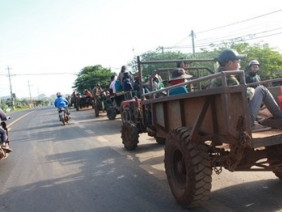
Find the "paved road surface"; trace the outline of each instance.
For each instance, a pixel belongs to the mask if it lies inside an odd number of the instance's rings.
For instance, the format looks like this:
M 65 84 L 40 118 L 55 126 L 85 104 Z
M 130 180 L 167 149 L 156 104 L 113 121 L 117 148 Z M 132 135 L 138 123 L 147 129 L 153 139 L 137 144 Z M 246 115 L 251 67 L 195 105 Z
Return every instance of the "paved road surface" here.
M 73 119 L 69 125 L 63 127 L 58 120 L 57 113 L 54 108 L 43 108 L 25 112 L 26 116 L 22 114 L 12 114 L 14 123 L 10 126 L 11 147 L 15 150 L 6 160 L 0 162 L 0 210 L 5 212 L 62 211 L 70 212 L 75 211 L 104 211 L 135 211 L 183 211 L 171 195 L 164 170 L 163 157 L 163 146 L 157 144 L 154 140 L 143 133 L 140 137 L 140 142 L 136 151 L 128 152 L 122 146 L 120 135 L 120 119 L 109 121 L 104 114 L 95 119 L 93 109 L 86 109 L 79 111 L 71 110 Z M 211 199 L 201 207 L 191 210 L 196 211 L 282 211 L 282 181 L 277 179 L 271 172 L 231 172 L 224 170 L 221 175 L 213 175 Z

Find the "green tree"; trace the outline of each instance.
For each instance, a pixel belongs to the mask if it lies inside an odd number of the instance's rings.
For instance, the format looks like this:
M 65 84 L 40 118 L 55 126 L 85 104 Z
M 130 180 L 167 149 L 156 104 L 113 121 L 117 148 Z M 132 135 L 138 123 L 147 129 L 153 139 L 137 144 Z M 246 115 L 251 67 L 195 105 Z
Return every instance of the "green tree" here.
M 215 57 L 224 49 L 229 48 L 237 50 L 239 53 L 248 55 L 247 58 L 241 61 L 241 69 L 246 71 L 247 74 L 249 70 L 248 64 L 250 60 L 257 59 L 260 63 L 260 69 L 259 74 L 262 80 L 272 79 L 278 77 L 282 69 L 282 54 L 278 51 L 271 47 L 266 43 L 261 44 L 257 43 L 252 45 L 248 43 L 244 42 L 238 43 L 233 42 L 229 43 L 223 43 L 219 45 L 214 47 L 213 50 L 204 50 L 196 55 L 199 57 L 203 55 L 210 55 L 211 57 Z
M 145 61 L 149 61 L 166 60 L 181 59 L 185 59 L 189 58 L 188 55 L 179 51 L 173 52 L 175 51 L 169 51 L 163 52 L 165 51 L 160 52 L 161 47 L 160 49 L 160 47 L 154 51 L 150 51 L 146 52 L 139 56 L 140 60 Z M 164 63 L 160 64 L 156 63 L 157 64 L 150 64 L 143 66 L 143 77 L 145 77 L 149 75 L 155 70 L 159 68 L 171 68 L 176 67 L 176 64 L 170 63 Z M 138 70 L 137 63 L 137 57 L 135 57 L 129 64 L 135 74 L 136 74 Z
M 78 92 L 83 93 L 83 89 L 87 89 L 91 91 L 95 85 L 99 83 L 100 84 L 102 88 L 107 88 L 109 84 L 110 80 L 110 76 L 114 74 L 110 69 L 105 68 L 100 65 L 97 65 L 93 66 L 87 66 L 82 69 L 75 80 L 73 88 L 77 90 Z
M 268 45 L 262 45 L 256 44 L 256 45 L 248 47 L 246 52 L 247 54 L 248 62 L 253 59 L 255 59 L 259 61 L 260 65 L 260 73 L 259 73 L 262 79 L 267 79 L 276 78 L 279 71 L 280 73 L 282 69 L 282 54 L 275 50 L 270 48 Z M 245 70 L 249 71 L 247 66 Z
M 159 51 L 163 48 L 159 48 L 154 51 L 146 52 L 140 55 L 140 60 L 143 61 L 161 60 L 184 59 L 215 59 L 222 50 L 229 48 L 237 50 L 239 53 L 247 55 L 247 58 L 241 61 L 241 69 L 246 71 L 246 75 L 249 70 L 248 64 L 250 60 L 255 59 L 260 62 L 260 70 L 259 74 L 262 80 L 273 79 L 273 78 L 282 77 L 282 54 L 278 51 L 270 47 L 267 43 L 253 44 L 249 44 L 241 39 L 239 40 L 235 40 L 228 42 L 214 45 L 212 43 L 208 49 L 202 49 L 194 55 L 190 54 L 186 54 L 179 51 Z M 142 66 L 143 72 L 143 77 L 147 77 L 151 73 L 158 68 L 168 68 L 175 67 L 176 64 L 151 64 Z M 211 70 L 216 70 L 218 66 L 216 63 L 204 62 L 193 62 L 189 67 L 197 67 L 202 66 L 207 67 Z M 204 76 L 210 74 L 210 72 L 206 70 L 198 72 L 197 70 L 193 71 L 192 68 L 189 72 L 195 77 L 199 77 Z M 137 56 L 127 65 L 131 66 L 136 75 L 138 70 L 137 63 Z M 162 76 L 164 80 L 166 78 Z
M 215 53 L 208 53 L 207 51 L 204 53 L 200 53 L 195 56 L 197 57 L 195 57 L 191 54 L 186 54 L 179 51 L 165 51 L 159 52 L 160 48 L 159 48 L 155 50 L 157 51 L 150 51 L 145 53 L 141 55 L 140 56 L 141 61 L 148 61 L 167 60 L 188 59 L 214 59 L 215 57 Z M 143 77 L 145 77 L 150 74 L 155 70 L 159 68 L 175 68 L 177 64 L 175 63 L 155 63 L 157 64 L 152 64 L 144 65 L 143 68 Z M 189 66 L 192 67 L 207 67 L 211 70 L 215 70 L 214 63 L 212 62 L 194 62 Z M 201 76 L 206 75 L 210 72 L 202 69 L 199 73 L 197 70 L 191 70 L 189 71 L 192 75 L 197 76 Z M 133 61 L 129 64 L 132 68 L 132 69 L 137 71 L 137 58 L 135 57 Z

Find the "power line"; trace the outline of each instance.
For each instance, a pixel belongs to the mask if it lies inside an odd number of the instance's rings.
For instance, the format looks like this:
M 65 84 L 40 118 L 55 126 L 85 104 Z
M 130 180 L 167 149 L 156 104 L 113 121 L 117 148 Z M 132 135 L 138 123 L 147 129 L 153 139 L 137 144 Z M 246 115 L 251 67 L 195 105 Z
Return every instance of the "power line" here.
M 218 37 L 213 40 L 208 38 L 203 39 L 199 40 L 197 40 L 198 44 L 201 45 L 201 42 L 208 41 L 210 43 L 214 42 L 215 41 L 222 40 L 224 37 L 225 39 L 223 40 L 229 39 L 241 37 L 252 36 L 260 34 L 264 34 L 266 33 L 275 31 L 280 30 L 282 29 L 282 27 L 277 28 L 268 30 L 260 31 L 262 32 L 251 33 L 243 35 L 239 33 L 233 34 L 230 36 L 232 36 L 231 38 L 227 38 L 229 35 Z
M 263 35 L 254 37 L 245 38 L 241 37 L 237 37 L 228 39 L 215 41 L 211 42 L 203 43 L 196 46 L 199 48 L 207 47 L 212 44 L 217 44 L 222 42 L 229 43 L 236 42 L 236 38 L 238 42 L 239 41 L 245 41 L 254 40 L 267 37 L 271 37 L 277 35 L 282 34 L 282 32 L 278 32 L 276 33 L 271 34 L 267 35 Z M 164 48 L 167 49 L 179 49 L 188 48 L 192 48 L 192 45 L 185 45 L 183 46 L 166 47 Z M 255 34 L 253 35 L 248 35 L 251 36 L 255 36 Z
M 267 16 L 271 15 L 275 13 L 281 12 L 282 10 L 282 9 L 281 9 L 274 11 L 257 16 L 243 20 L 229 24 L 221 26 L 206 30 L 201 31 L 196 34 L 200 34 L 208 32 L 215 30 L 224 28 L 241 23 L 247 22 L 252 20 Z M 176 45 L 182 42 L 189 37 L 187 37 L 187 36 L 172 46 L 170 47 L 163 47 L 166 49 L 178 48 L 180 47 Z M 252 34 L 242 35 L 238 34 L 238 36 L 234 38 L 229 38 L 232 39 L 238 39 L 238 37 L 249 36 Z M 281 33 L 276 33 L 266 36 L 264 36 L 253 38 L 256 39 L 263 37 L 268 37 L 279 34 Z M 209 42 L 209 44 L 210 44 L 222 38 L 222 37 L 220 38 L 215 38 L 216 40 L 212 41 Z M 252 35 L 254 36 L 263 32 L 259 32 L 257 33 L 253 33 Z M 200 40 L 200 42 L 206 40 L 208 39 L 203 39 L 205 40 Z M 204 44 L 200 44 L 196 46 L 203 45 Z M 270 30 L 268 31 L 272 31 L 274 30 Z M 235 34 L 231 35 L 234 36 L 234 35 Z M 267 32 L 266 30 L 265 33 Z M 252 39 L 247 39 L 250 40 Z M 225 37 L 226 39 L 226 36 Z
M 271 15 L 275 13 L 280 12 L 282 11 L 282 9 L 281 9 L 274 11 L 261 15 L 247 19 L 236 22 L 229 24 L 221 26 L 206 30 L 201 31 L 196 34 L 200 34 L 208 32 L 219 29 L 227 27 L 241 23 L 247 22 L 252 20 L 266 16 Z M 189 37 L 187 36 L 185 36 L 185 37 L 173 45 L 171 46 L 175 46 L 182 42 Z
M 251 18 L 240 21 L 225 25 L 221 26 L 206 30 L 198 32 L 197 34 L 205 33 L 211 31 L 227 27 L 241 23 L 247 22 L 255 19 L 270 15 L 275 13 L 280 12 L 282 11 L 282 9 L 281 9 L 271 12 L 261 15 Z
M 39 75 L 77 75 L 77 73 L 23 73 L 21 74 L 13 74 L 13 76 L 26 76 L 37 75 L 41 76 Z M 4 74 L 0 74 L 0 75 L 5 76 L 7 75 Z
M 282 28 L 281 26 L 281 28 L 277 28 L 269 30 L 261 31 L 262 32 L 253 33 L 242 35 L 237 35 L 234 37 L 225 38 L 228 36 L 226 36 L 217 38 L 213 40 L 206 40 L 208 39 L 201 40 L 198 42 L 198 46 L 200 45 L 213 43 L 216 42 L 222 42 L 226 40 L 245 38 L 247 37 L 249 40 L 249 38 L 256 39 L 264 37 L 270 37 L 282 33 L 280 32 L 279 32 L 262 36 L 261 34 L 264 34 L 279 30 L 281 30 Z M 202 42 L 201 44 L 201 41 L 209 41 L 207 42 Z M 226 39 L 223 39 L 224 38 Z

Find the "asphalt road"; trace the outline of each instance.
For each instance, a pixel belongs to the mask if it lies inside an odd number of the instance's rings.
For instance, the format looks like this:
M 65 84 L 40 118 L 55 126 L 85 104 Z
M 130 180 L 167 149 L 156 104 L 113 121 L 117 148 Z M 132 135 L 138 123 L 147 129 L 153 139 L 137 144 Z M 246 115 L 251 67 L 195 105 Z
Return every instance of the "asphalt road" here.
M 113 211 L 141 211 L 185 211 L 182 207 L 178 205 L 171 194 L 166 178 L 163 161 L 164 151 L 164 146 L 159 145 L 151 138 L 144 134 L 140 136 L 138 149 L 132 152 L 127 152 L 123 147 L 120 136 L 120 119 L 109 121 L 104 113 L 98 118 L 94 118 L 94 112 L 91 108 L 78 111 L 71 110 L 72 119 L 69 125 L 63 126 L 58 120 L 57 111 L 53 108 L 41 108 L 33 110 L 11 114 L 13 119 L 9 120 L 11 146 L 14 150 L 6 160 L 0 161 L 0 211 L 14 212 L 63 211 L 69 212 L 86 211 L 102 212 Z M 209 201 L 198 208 L 189 210 L 199 211 L 282 211 L 282 181 L 278 179 L 270 172 L 230 172 L 225 170 L 219 175 L 213 174 L 212 190 Z

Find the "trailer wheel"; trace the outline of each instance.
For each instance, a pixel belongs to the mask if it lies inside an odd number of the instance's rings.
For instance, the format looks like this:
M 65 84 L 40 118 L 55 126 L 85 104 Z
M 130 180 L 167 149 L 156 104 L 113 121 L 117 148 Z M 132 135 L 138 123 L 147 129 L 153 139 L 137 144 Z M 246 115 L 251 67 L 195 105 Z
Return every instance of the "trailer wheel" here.
M 208 200 L 211 188 L 212 174 L 212 169 L 207 147 L 204 143 L 196 143 L 197 141 L 192 142 L 188 140 L 191 130 L 186 128 L 181 127 L 176 129 L 171 132 L 166 140 L 165 151 L 165 165 L 166 173 L 169 185 L 172 193 L 175 198 L 179 203 L 185 207 L 194 207 L 200 205 L 202 201 Z
M 79 99 L 75 99 L 75 107 L 78 112 L 79 110 L 79 106 L 80 102 L 79 104 Z
M 281 180 L 282 180 L 282 171 L 281 170 L 279 171 L 273 171 L 274 174 Z
M 139 136 L 137 127 L 136 126 L 133 122 L 129 121 L 125 121 L 122 125 L 121 134 L 122 142 L 127 150 L 133 150 L 137 147 L 138 141 Z
M 109 120 L 114 120 L 116 117 L 116 113 L 117 115 L 116 110 L 116 108 L 112 106 L 109 106 L 107 109 L 107 116 Z
M 95 102 L 94 110 L 95 112 L 95 117 L 99 117 L 99 106 L 97 102 Z
M 282 180 L 282 145 L 278 145 L 280 146 L 271 146 L 267 148 L 268 155 L 267 159 L 268 158 L 269 167 L 272 168 L 273 173 L 281 180 Z

